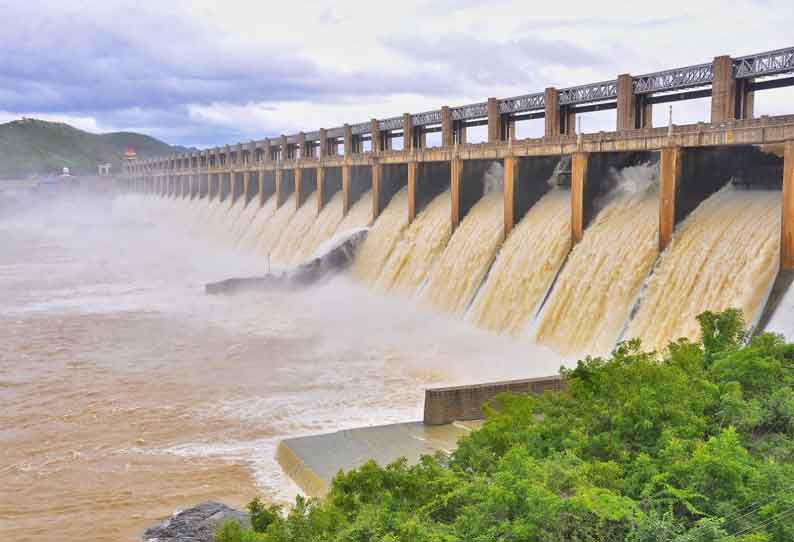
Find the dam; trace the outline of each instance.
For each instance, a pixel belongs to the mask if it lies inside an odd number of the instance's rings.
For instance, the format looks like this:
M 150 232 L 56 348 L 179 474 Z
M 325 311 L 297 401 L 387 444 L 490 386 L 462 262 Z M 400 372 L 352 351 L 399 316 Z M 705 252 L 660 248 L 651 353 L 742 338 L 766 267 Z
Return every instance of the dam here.
M 607 353 L 618 340 L 637 337 L 658 351 L 679 337 L 694 338 L 696 313 L 737 306 L 751 326 L 761 322 L 771 290 L 794 266 L 794 115 L 753 118 L 754 93 L 794 83 L 794 47 L 741 58 L 717 57 L 712 62 L 642 76 L 620 75 L 616 80 L 450 108 L 222 147 L 129 164 L 119 187 L 156 213 L 183 208 L 200 229 L 242 250 L 251 251 L 276 268 L 292 268 L 308 260 L 323 242 L 350 229 L 368 227 L 370 231 L 350 269 L 353 280 L 378 291 L 402 296 L 492 332 L 523 337 L 567 356 Z M 711 117 L 707 123 L 652 127 L 650 111 L 655 104 L 711 96 Z M 575 134 L 575 118 L 580 112 L 615 109 L 616 132 Z M 544 138 L 516 140 L 516 122 L 545 118 Z M 467 127 L 487 126 L 486 143 L 467 143 Z M 440 132 L 441 146 L 428 146 L 428 134 Z

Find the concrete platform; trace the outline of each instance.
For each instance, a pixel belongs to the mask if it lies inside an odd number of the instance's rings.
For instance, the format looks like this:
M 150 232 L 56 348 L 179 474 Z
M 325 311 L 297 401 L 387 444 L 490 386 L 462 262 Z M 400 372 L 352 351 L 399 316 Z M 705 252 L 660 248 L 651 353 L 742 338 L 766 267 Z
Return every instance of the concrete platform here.
M 455 422 L 450 424 L 430 426 L 418 421 L 352 429 L 326 434 L 286 439 L 279 443 L 275 457 L 285 472 L 308 496 L 319 497 L 325 494 L 333 477 L 341 470 L 347 471 L 358 467 L 372 459 L 381 465 L 385 465 L 405 456 L 409 463 L 416 463 L 422 455 L 431 455 L 438 451 L 451 452 L 456 446 L 457 440 L 480 426 L 482 421 Z

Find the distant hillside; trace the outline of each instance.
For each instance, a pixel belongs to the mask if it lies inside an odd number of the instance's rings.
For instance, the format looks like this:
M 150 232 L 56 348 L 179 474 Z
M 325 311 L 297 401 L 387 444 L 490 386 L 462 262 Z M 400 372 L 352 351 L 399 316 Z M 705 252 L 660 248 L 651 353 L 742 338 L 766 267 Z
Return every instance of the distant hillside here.
M 112 172 L 119 173 L 125 150 L 130 147 L 136 151 L 139 159 L 165 155 L 186 150 L 181 147 L 172 146 L 149 136 L 128 132 L 120 132 L 104 134 L 92 134 L 62 123 L 55 123 L 32 119 L 24 119 L 0 125 L 0 178 L 25 178 L 35 174 L 43 175 L 58 173 L 65 167 L 69 167 L 73 174 L 96 174 L 98 163 L 112 163 Z

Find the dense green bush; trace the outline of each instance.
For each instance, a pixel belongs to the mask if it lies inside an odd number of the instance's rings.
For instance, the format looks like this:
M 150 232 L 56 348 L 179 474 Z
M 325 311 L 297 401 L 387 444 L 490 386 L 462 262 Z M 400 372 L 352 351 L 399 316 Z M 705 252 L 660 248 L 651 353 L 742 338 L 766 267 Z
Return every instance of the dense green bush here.
M 794 346 L 776 335 L 762 334 L 750 339 L 737 310 L 700 315 L 703 338 L 699 344 L 682 339 L 671 344 L 663 355 L 643 352 L 637 340 L 619 345 L 609 359 L 588 357 L 564 372 L 568 387 L 563 393 L 548 393 L 540 397 L 505 395 L 490 409 L 484 427 L 461 440 L 452 457 L 426 457 L 416 466 L 401 460 L 383 468 L 371 462 L 354 471 L 337 475 L 324 501 L 299 499 L 285 516 L 254 501 L 254 532 L 241 533 L 238 539 L 266 542 L 493 542 L 497 541 L 580 542 L 791 542 L 794 538 Z

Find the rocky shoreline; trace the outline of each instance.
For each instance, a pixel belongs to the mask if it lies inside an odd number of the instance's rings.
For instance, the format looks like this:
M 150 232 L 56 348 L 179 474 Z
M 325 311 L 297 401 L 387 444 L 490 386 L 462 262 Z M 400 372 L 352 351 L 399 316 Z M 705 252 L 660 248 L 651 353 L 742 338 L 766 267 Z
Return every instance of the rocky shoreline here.
M 250 515 L 232 508 L 222 503 L 216 502 L 205 502 L 190 508 L 177 512 L 168 519 L 149 528 L 145 531 L 142 538 L 143 542 L 213 542 L 214 529 L 217 525 L 228 520 L 235 520 L 244 528 L 250 527 Z

